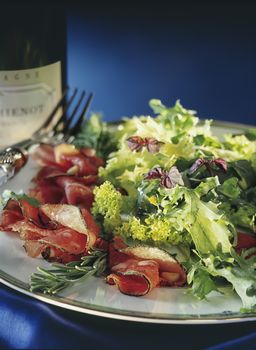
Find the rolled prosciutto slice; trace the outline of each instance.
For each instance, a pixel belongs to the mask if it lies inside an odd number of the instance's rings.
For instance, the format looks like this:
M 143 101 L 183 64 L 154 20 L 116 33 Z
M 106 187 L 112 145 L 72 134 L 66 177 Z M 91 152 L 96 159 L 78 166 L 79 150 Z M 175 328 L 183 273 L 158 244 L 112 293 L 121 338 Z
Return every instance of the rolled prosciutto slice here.
M 42 143 L 34 150 L 33 157 L 40 166 L 54 167 L 64 172 L 70 171 L 74 174 L 81 176 L 90 175 L 96 175 L 100 166 L 104 165 L 104 161 L 100 157 L 96 157 L 95 150 L 88 148 L 77 149 L 74 145 L 68 144 L 63 143 L 56 146 L 52 146 L 47 144 Z
M 112 269 L 112 274 L 108 275 L 106 280 L 110 284 L 116 284 L 121 292 L 125 294 L 136 296 L 141 296 L 146 294 L 159 284 L 159 275 L 158 270 L 159 266 L 155 261 L 149 260 L 145 260 L 127 259 L 127 260 L 116 265 Z
M 86 251 L 87 243 L 87 236 L 76 231 L 68 227 L 59 225 L 58 228 L 52 230 L 44 228 L 44 229 L 38 227 L 32 223 L 28 222 L 24 221 L 20 221 L 13 225 L 12 227 L 14 231 L 19 232 L 20 238 L 24 241 L 37 241 L 46 245 L 53 246 L 63 250 L 71 254 L 76 254 L 76 255 L 84 253 Z
M 33 156 L 42 167 L 33 179 L 35 186 L 29 190 L 29 194 L 40 201 L 43 205 L 47 203 L 54 204 L 70 204 L 78 206 L 82 208 L 90 209 L 93 201 L 93 189 L 98 180 L 98 168 L 104 164 L 103 160 L 95 155 L 95 150 L 88 148 L 77 149 L 74 145 L 66 144 L 61 144 L 54 147 L 45 144 L 41 144 L 36 149 Z
M 121 250 L 124 253 L 132 257 L 135 257 L 141 259 L 151 259 L 158 263 L 159 267 L 160 285 L 178 286 L 183 286 L 186 282 L 186 272 L 178 262 L 171 256 L 166 252 L 156 247 L 142 246 L 138 246 L 136 247 L 128 247 Z
M 35 198 L 42 204 L 46 204 L 46 203 L 50 204 L 63 203 L 67 203 L 67 200 L 65 195 L 65 191 L 60 187 L 53 183 L 46 183 L 46 180 L 45 182 L 37 185 L 33 188 L 29 190 L 29 195 L 34 198 Z
M 79 181 L 77 181 L 75 177 L 71 176 L 66 176 L 61 178 L 57 177 L 49 179 L 45 179 L 44 181 L 40 181 L 35 187 L 29 190 L 29 195 L 34 198 L 35 198 L 42 204 L 70 204 L 78 206 L 82 208 L 90 209 L 92 205 L 93 199 L 93 187 L 84 184 Z
M 107 276 L 106 281 L 110 284 L 116 284 L 122 293 L 137 296 L 144 295 L 151 291 L 154 287 L 162 285 L 163 286 L 183 286 L 186 282 L 186 272 L 176 260 L 164 251 L 158 248 L 146 246 L 129 247 L 117 236 L 112 244 L 109 245 L 109 260 L 108 262 L 111 274 Z
M 61 177 L 56 177 L 55 181 L 63 190 L 65 194 L 66 201 L 69 205 L 70 204 L 89 209 L 91 208 L 94 196 L 93 195 L 93 187 L 82 183 L 82 179 L 81 177 L 81 182 L 78 177 L 70 176 L 59 176 Z
M 33 257 L 41 255 L 51 261 L 59 261 L 66 262 L 80 259 L 82 255 L 86 255 L 89 249 L 93 247 L 98 238 L 99 232 L 99 228 L 94 221 L 90 212 L 85 209 L 81 210 L 77 207 L 65 204 L 48 204 L 42 205 L 37 208 L 33 206 L 24 200 L 12 200 L 7 203 L 7 207 L 3 210 L 0 221 L 0 228 L 5 231 L 19 232 L 20 237 L 24 242 L 24 246 L 28 254 Z
M 7 231 L 12 231 L 12 225 L 19 221 L 23 219 L 23 215 L 21 210 L 20 205 L 17 200 L 9 200 L 6 205 L 4 209 L 1 214 L 0 219 L 0 230 Z
M 58 204 L 45 204 L 40 207 L 40 209 L 51 221 L 71 229 L 78 233 L 83 234 L 86 238 L 86 243 L 85 250 L 89 250 L 94 244 L 98 236 L 99 232 L 99 228 L 94 222 L 92 217 L 90 213 L 86 210 L 81 211 L 78 207 L 72 205 L 62 204 L 64 205 Z
M 24 219 L 24 218 L 28 221 L 36 223 L 39 226 L 41 226 L 41 223 L 39 215 L 39 209 L 24 199 L 10 199 L 6 204 L 4 209 L 1 213 L 0 218 L 0 228 L 4 231 L 13 231 L 12 227 L 15 223 Z

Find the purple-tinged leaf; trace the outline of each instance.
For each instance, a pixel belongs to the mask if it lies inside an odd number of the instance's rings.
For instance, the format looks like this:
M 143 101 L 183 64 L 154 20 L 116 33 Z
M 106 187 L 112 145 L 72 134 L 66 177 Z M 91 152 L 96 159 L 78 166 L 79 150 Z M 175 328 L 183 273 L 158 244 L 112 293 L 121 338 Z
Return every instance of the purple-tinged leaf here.
M 149 153 L 155 153 L 159 152 L 160 148 L 164 143 L 153 138 L 149 137 L 148 137 L 144 139 L 139 136 L 132 136 L 127 139 L 128 147 L 129 147 L 131 151 L 139 151 L 144 147 L 146 147 Z
M 155 168 L 154 168 L 149 171 L 145 177 L 146 180 L 157 179 L 161 179 L 164 174 L 164 171 L 160 168 L 162 167 L 157 167 Z
M 181 174 L 177 168 L 178 167 L 175 166 L 171 167 L 171 168 L 167 174 L 168 177 L 174 185 L 174 186 L 172 186 L 173 188 L 176 184 L 178 184 L 183 186 L 184 184 Z
M 218 167 L 226 172 L 228 170 L 228 166 L 226 161 L 223 159 L 219 158 L 212 161 L 212 163 L 213 161 L 215 165 L 218 166 Z
M 218 167 L 220 169 L 226 172 L 227 170 L 227 162 L 223 159 L 220 158 L 208 160 L 206 159 L 198 158 L 189 169 L 188 174 L 190 175 L 197 171 L 198 169 L 204 165 L 211 176 L 213 176 L 214 165 Z
M 163 169 L 159 167 L 157 167 L 149 171 L 147 175 L 145 177 L 146 180 L 159 179 L 160 179 L 160 183 L 162 187 L 168 188 L 172 188 L 176 186 L 177 184 L 182 185 L 184 185 L 184 183 L 181 175 L 176 166 L 174 166 L 168 171 Z
M 167 175 L 169 174 L 165 174 L 161 179 L 161 183 L 160 181 L 161 186 L 165 187 L 166 188 L 171 188 L 175 187 L 176 184 L 173 182 L 170 176 Z
M 127 139 L 128 147 L 129 147 L 131 151 L 137 151 L 141 150 L 144 145 L 144 140 L 139 136 L 132 136 Z
M 188 172 L 189 176 L 190 175 L 197 171 L 200 167 L 206 163 L 206 160 L 202 159 L 203 158 L 198 158 L 193 164 L 190 168 Z
M 153 153 L 158 153 L 161 147 L 164 143 L 164 142 L 159 141 L 153 138 L 145 138 L 145 145 L 148 151 L 149 152 L 155 154 Z

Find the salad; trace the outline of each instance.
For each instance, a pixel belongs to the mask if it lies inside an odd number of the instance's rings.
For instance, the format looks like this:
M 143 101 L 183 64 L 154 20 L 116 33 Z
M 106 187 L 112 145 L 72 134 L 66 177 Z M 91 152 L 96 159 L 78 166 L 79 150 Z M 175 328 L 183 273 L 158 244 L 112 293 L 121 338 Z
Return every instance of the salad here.
M 211 120 L 200 120 L 194 111 L 186 109 L 177 101 L 173 107 L 165 107 L 160 100 L 153 99 L 149 102 L 153 111 L 152 116 L 136 116 L 124 119 L 117 125 L 104 122 L 99 114 L 93 114 L 75 139 L 72 145 L 40 145 L 34 156 L 42 167 L 33 180 L 35 186 L 26 194 L 17 194 L 7 191 L 2 196 L 3 209 L 0 224 L 1 230 L 18 232 L 28 254 L 35 257 L 40 256 L 53 263 L 53 270 L 40 269 L 31 276 L 31 290 L 47 293 L 54 293 L 91 275 L 104 276 L 107 283 L 117 285 L 121 292 L 130 295 L 143 296 L 156 287 L 186 287 L 183 292 L 190 293 L 202 300 L 213 291 L 220 291 L 223 284 L 229 285 L 242 300 L 242 312 L 256 311 L 256 131 L 252 128 L 236 135 L 223 135 L 223 140 L 214 135 Z

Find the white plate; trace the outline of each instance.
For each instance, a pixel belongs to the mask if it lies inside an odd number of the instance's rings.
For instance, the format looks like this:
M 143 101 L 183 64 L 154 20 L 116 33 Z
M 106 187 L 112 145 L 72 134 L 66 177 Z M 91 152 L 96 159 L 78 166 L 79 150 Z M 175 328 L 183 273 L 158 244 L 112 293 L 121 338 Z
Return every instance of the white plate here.
M 50 296 L 38 293 L 30 293 L 28 284 L 30 275 L 35 272 L 37 266 L 50 267 L 48 263 L 41 259 L 34 259 L 27 256 L 17 235 L 0 232 L 0 281 L 10 287 L 32 297 L 54 305 L 84 313 L 106 317 L 125 320 L 156 323 L 183 324 L 199 324 L 239 322 L 256 320 L 256 314 L 243 314 L 239 312 L 241 305 L 240 298 L 233 294 L 230 288 L 223 288 L 224 294 L 212 292 L 207 300 L 199 301 L 190 295 L 186 294 L 186 288 L 156 288 L 150 293 L 143 297 L 134 297 L 121 294 L 115 286 L 106 285 L 104 279 L 92 277 L 82 284 L 74 286 L 54 296 Z M 13 179 L 6 185 L 2 187 L 1 191 L 7 188 L 17 192 L 22 188 L 25 192 L 30 185 L 30 180 L 35 172 L 35 164 L 29 163 L 26 167 Z M 244 125 L 216 123 L 215 134 L 219 134 L 243 131 Z

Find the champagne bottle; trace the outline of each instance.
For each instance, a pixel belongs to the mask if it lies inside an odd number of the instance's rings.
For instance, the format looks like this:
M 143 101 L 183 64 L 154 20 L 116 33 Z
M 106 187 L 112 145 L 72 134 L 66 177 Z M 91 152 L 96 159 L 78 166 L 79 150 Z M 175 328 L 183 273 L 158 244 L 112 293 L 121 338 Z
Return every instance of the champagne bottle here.
M 6 146 L 28 137 L 41 126 L 59 99 L 66 81 L 66 31 L 65 8 L 59 4 L 38 3 L 34 4 L 31 2 L 27 3 L 21 2 L 1 4 L 0 39 L 0 146 Z

